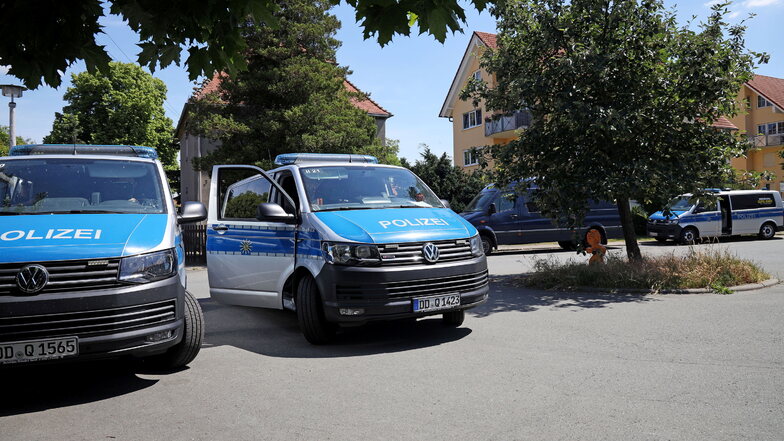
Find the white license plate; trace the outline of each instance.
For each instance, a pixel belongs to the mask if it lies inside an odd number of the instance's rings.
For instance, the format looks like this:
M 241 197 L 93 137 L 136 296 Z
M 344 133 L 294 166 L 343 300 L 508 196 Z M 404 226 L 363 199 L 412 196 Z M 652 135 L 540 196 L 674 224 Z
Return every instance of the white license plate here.
M 423 312 L 450 309 L 460 305 L 460 294 L 450 294 L 448 295 L 444 295 L 415 298 L 413 300 L 413 312 Z
M 0 343 L 0 364 L 10 364 L 24 362 L 28 362 L 57 359 L 76 356 L 78 355 L 79 347 L 77 337 L 62 337 L 64 338 L 44 339 L 19 342 Z
M 656 232 L 649 232 L 649 235 L 653 237 L 658 236 L 658 233 Z

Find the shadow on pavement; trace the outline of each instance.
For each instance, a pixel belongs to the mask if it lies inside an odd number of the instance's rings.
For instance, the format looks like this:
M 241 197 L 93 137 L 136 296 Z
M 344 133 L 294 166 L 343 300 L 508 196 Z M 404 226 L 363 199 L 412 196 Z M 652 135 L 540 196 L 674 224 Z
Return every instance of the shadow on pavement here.
M 759 241 L 763 242 L 784 240 L 784 237 L 780 236 L 775 236 L 771 239 L 763 240 L 756 236 L 752 235 L 746 236 L 735 236 L 709 239 L 707 238 L 694 245 L 683 245 L 679 244 L 673 240 L 669 240 L 665 242 L 651 241 L 640 242 L 640 246 L 665 247 L 679 247 L 694 246 L 699 247 L 700 245 L 715 244 L 720 244 L 741 243 Z
M 640 294 L 614 294 L 598 292 L 587 292 L 553 291 L 529 289 L 511 285 L 512 277 L 493 277 L 490 287 L 490 294 L 487 302 L 469 311 L 471 315 L 481 318 L 486 317 L 495 313 L 512 311 L 525 312 L 530 312 L 545 308 L 560 308 L 575 311 L 582 309 L 604 308 L 620 303 L 631 303 L 657 301 L 652 297 Z
M 574 257 L 581 256 L 574 250 L 565 250 L 557 245 L 555 245 L 551 248 L 545 247 L 539 247 L 527 249 L 502 249 L 496 250 L 488 257 L 512 256 L 519 255 L 523 256 L 526 255 L 549 254 L 570 254 L 576 256 Z M 612 245 L 607 245 L 607 250 L 618 250 L 622 249 L 622 246 L 610 244 Z
M 300 332 L 296 316 L 294 312 L 224 305 L 203 297 L 200 302 L 205 315 L 206 331 L 203 349 L 227 345 L 264 355 L 291 358 L 325 358 L 361 356 L 421 349 L 460 340 L 471 333 L 471 329 L 466 327 L 452 328 L 443 325 L 439 316 L 417 320 L 381 322 L 374 322 L 363 326 L 340 329 L 336 341 L 329 345 L 317 346 L 309 344 Z
M 91 361 L 62 364 L 53 364 L 36 366 L 28 365 L 20 365 L 0 370 L 0 388 L 3 392 L 3 397 L 0 401 L 0 417 L 41 411 L 99 401 L 136 392 L 154 385 L 158 380 L 140 378 L 135 372 L 135 364 L 120 360 L 112 361 Z

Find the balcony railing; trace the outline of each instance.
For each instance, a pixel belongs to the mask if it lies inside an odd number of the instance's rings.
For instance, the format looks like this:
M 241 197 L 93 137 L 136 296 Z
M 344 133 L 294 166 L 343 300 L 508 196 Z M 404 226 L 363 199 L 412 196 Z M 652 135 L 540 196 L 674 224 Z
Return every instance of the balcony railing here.
M 515 130 L 521 128 L 527 128 L 531 123 L 531 116 L 530 112 L 526 110 L 513 112 L 513 115 L 496 117 L 485 121 L 485 136 L 489 137 L 494 134 L 511 130 Z
M 770 135 L 759 135 L 749 136 L 749 140 L 753 147 L 759 147 L 776 146 L 784 144 L 784 134 L 772 134 Z

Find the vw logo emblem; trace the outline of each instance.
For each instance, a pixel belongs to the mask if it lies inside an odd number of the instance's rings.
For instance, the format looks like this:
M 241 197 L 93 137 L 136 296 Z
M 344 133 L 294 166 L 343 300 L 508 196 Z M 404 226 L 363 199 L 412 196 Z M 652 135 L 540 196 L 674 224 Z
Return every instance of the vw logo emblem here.
M 34 294 L 39 292 L 47 285 L 49 278 L 49 274 L 45 267 L 36 264 L 24 266 L 16 275 L 16 283 L 18 287 L 23 293 L 30 294 Z
M 430 263 L 434 263 L 438 261 L 440 254 L 438 247 L 432 243 L 427 242 L 422 249 L 422 254 L 426 262 Z

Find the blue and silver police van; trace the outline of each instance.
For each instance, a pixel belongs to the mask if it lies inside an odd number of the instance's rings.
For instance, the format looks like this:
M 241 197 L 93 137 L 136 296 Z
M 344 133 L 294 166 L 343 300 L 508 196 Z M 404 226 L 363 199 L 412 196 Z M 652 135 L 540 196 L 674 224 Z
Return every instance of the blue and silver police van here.
M 445 325 L 458 326 L 463 323 L 465 310 L 485 302 L 489 291 L 487 264 L 476 229 L 446 206 L 422 180 L 405 168 L 378 164 L 374 157 L 359 155 L 319 154 L 287 154 L 278 156 L 275 161 L 280 167 L 268 172 L 250 165 L 222 165 L 213 167 L 209 200 L 207 239 L 207 261 L 211 297 L 219 302 L 236 305 L 296 310 L 301 330 L 307 340 L 314 344 L 328 343 L 340 326 L 360 325 L 369 321 L 414 318 L 440 314 Z
M 707 190 L 705 194 L 697 196 L 690 194 L 681 195 L 671 200 L 666 209 L 652 214 L 647 223 L 648 235 L 660 242 L 674 240 L 682 244 L 692 244 L 702 238 L 710 238 L 749 235 L 756 235 L 763 239 L 772 239 L 778 231 L 784 229 L 784 210 L 780 193 L 776 191 L 762 190 Z
M 516 191 L 513 184 L 506 188 L 499 188 L 494 184 L 490 184 L 478 193 L 461 214 L 468 221 L 478 229 L 485 254 L 489 254 L 500 245 L 545 242 L 557 242 L 563 249 L 574 250 L 577 245 L 575 238 L 583 240 L 589 230 L 596 229 L 601 233 L 602 243 L 607 244 L 608 238 L 622 238 L 622 229 L 617 206 L 610 202 L 602 201 L 598 202 L 590 201 L 582 227 L 574 229 L 561 227 L 554 220 L 542 215 L 534 199 L 534 193 L 539 190 L 533 184 L 523 191 Z
M 133 146 L 24 145 L 12 147 L 8 156 L 0 158 L 0 365 L 98 357 L 142 356 L 162 367 L 173 368 L 186 365 L 199 353 L 203 334 L 202 313 L 198 303 L 185 289 L 184 250 L 179 224 L 206 219 L 206 209 L 201 203 L 186 203 L 179 214 L 172 200 L 165 174 L 154 149 Z

